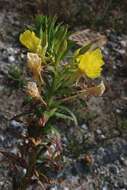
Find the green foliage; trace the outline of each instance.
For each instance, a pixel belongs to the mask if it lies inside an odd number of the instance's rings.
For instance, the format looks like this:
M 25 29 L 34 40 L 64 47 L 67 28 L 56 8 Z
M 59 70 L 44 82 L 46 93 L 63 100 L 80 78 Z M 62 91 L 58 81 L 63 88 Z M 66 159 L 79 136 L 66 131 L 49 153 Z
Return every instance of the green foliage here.
M 23 34 L 20 35 L 20 42 L 30 50 L 27 54 L 27 71 L 31 74 L 31 78 L 27 78 L 26 91 L 27 96 L 24 101 L 24 103 L 29 109 L 29 114 L 27 113 L 27 135 L 22 136 L 23 144 L 20 148 L 21 154 L 20 162 L 23 163 L 26 161 L 27 167 L 25 165 L 26 173 L 21 179 L 20 185 L 22 190 L 25 190 L 29 184 L 33 175 L 35 175 L 41 181 L 47 181 L 47 178 L 43 172 L 47 173 L 48 170 L 58 170 L 59 166 L 60 156 L 62 152 L 61 143 L 61 137 L 59 131 L 55 126 L 57 121 L 61 121 L 61 120 L 72 123 L 73 122 L 75 126 L 78 126 L 77 111 L 86 105 L 84 97 L 86 96 L 95 94 L 102 95 L 104 89 L 104 85 L 95 86 L 90 88 L 90 83 L 87 84 L 87 71 L 93 72 L 99 71 L 101 70 L 101 63 L 103 63 L 102 56 L 100 50 L 89 52 L 89 49 L 92 44 L 82 47 L 73 52 L 72 52 L 70 48 L 72 44 L 69 40 L 69 35 L 68 28 L 61 23 L 57 23 L 56 17 L 53 18 L 45 16 L 38 16 L 34 28 L 30 30 L 26 30 Z M 17 82 L 22 82 L 22 72 L 16 67 L 12 67 L 9 72 L 10 78 Z M 84 67 L 83 74 L 79 66 L 81 57 L 86 60 L 85 65 L 88 63 L 86 71 Z M 75 142 L 70 142 L 71 146 L 75 152 Z M 92 67 L 93 61 L 95 61 L 96 69 Z M 70 107 L 75 104 L 75 109 Z M 81 102 L 78 104 L 75 102 Z M 25 143 L 27 139 L 28 143 Z M 20 160 L 17 157 L 15 159 Z M 86 57 L 86 52 L 88 53 Z
M 68 42 L 67 44 L 69 33 L 68 35 L 67 26 L 62 25 L 62 23 L 58 24 L 57 24 L 56 20 L 57 21 L 56 17 L 50 17 L 44 16 L 46 17 L 38 16 L 36 19 L 35 28 L 35 32 L 42 41 L 42 47 L 44 48 L 46 55 L 50 60 L 48 60 L 56 63 L 60 63 L 58 62 L 63 59 L 63 58 L 67 52 L 69 47 L 68 46 Z
M 85 94 L 89 95 L 96 94 L 102 94 L 105 86 L 96 86 L 88 91 L 89 89 L 86 83 L 87 72 L 92 73 L 95 77 L 100 75 L 101 67 L 104 63 L 102 59 L 101 51 L 98 49 L 93 51 L 89 51 L 93 43 L 90 43 L 72 52 L 70 48 L 71 43 L 69 39 L 70 34 L 67 27 L 62 24 L 63 23 L 58 24 L 56 17 L 38 16 L 36 19 L 35 25 L 32 30 L 27 30 L 22 34 L 20 36 L 20 41 L 23 45 L 27 47 L 30 52 L 28 52 L 28 69 L 32 74 L 32 78 L 35 82 L 28 82 L 27 91 L 28 95 L 32 97 L 33 103 L 35 100 L 35 106 L 37 103 L 37 106 L 31 107 L 36 119 L 40 119 L 39 121 L 40 125 L 44 127 L 50 123 L 54 124 L 56 119 L 62 119 L 68 121 L 74 122 L 75 125 L 79 125 L 76 116 L 71 109 L 68 108 L 69 104 L 83 98 Z M 84 66 L 83 60 L 85 60 L 87 69 L 86 70 Z M 93 61 L 95 62 L 94 68 L 92 69 Z M 79 64 L 83 69 L 82 71 L 79 66 Z M 34 104 L 30 101 L 29 102 L 30 104 Z M 85 56 L 88 51 L 86 58 Z

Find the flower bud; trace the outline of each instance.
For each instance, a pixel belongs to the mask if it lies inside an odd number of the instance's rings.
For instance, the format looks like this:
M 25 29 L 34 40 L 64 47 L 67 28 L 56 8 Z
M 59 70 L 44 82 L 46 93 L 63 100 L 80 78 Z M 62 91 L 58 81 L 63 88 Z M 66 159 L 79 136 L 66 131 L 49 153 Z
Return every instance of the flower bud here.
M 37 86 L 35 82 L 28 82 L 27 87 L 27 91 L 26 89 L 27 94 L 33 98 L 40 99 L 41 99 L 41 97 Z
M 33 76 L 35 80 L 38 80 L 39 77 L 41 72 L 42 67 L 41 64 L 41 58 L 37 55 L 39 54 L 33 53 L 27 53 L 27 66 L 31 73 L 32 71 L 33 75 Z

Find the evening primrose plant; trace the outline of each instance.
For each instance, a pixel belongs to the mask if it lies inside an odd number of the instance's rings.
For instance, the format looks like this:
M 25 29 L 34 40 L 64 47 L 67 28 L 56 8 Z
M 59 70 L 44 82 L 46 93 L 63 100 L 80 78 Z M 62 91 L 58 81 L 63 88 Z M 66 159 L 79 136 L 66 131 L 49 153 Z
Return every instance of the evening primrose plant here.
M 26 99 L 26 103 L 29 108 L 29 112 L 27 112 L 27 119 L 28 133 L 24 140 L 28 139 L 28 144 L 24 143 L 24 147 L 27 147 L 27 153 L 22 153 L 22 158 L 26 157 L 27 159 L 25 168 L 27 172 L 21 178 L 20 189 L 26 189 L 34 175 L 42 182 L 48 179 L 46 175 L 47 168 L 50 169 L 52 168 L 56 170 L 60 169 L 59 160 L 62 150 L 61 143 L 61 137 L 59 131 L 54 127 L 57 121 L 63 120 L 73 122 L 76 126 L 78 123 L 76 116 L 69 107 L 70 103 L 74 102 L 78 99 L 85 101 L 85 97 L 94 95 L 98 96 L 102 95 L 105 89 L 103 81 L 97 86 L 91 86 L 87 83 L 94 79 L 101 78 L 102 66 L 104 65 L 103 56 L 99 48 L 93 49 L 91 48 L 92 44 L 88 44 L 73 51 L 71 47 L 75 44 L 70 39 L 70 34 L 67 27 L 60 23 L 58 25 L 56 17 L 53 18 L 45 16 L 38 16 L 34 26 L 25 30 L 24 32 L 20 34 L 19 39 L 20 43 L 27 49 L 27 55 L 26 68 L 29 74 L 29 78 L 27 78 L 27 82 L 25 89 L 27 97 Z

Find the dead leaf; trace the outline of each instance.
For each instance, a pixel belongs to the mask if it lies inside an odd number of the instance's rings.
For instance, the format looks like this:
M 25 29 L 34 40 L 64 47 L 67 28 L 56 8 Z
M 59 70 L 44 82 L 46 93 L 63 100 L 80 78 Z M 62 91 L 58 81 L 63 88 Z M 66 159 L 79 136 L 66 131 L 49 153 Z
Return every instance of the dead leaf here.
M 102 82 L 98 85 L 87 89 L 87 94 L 91 96 L 102 96 L 105 90 L 105 86 L 103 81 L 100 81 Z
M 91 43 L 93 44 L 92 47 L 92 49 L 94 49 L 98 47 L 100 47 L 100 48 L 104 46 L 107 42 L 107 40 L 106 36 L 101 34 L 97 32 L 95 32 L 89 29 L 86 29 L 75 33 L 70 36 L 70 40 L 75 41 L 78 45 L 83 46 L 85 46 Z

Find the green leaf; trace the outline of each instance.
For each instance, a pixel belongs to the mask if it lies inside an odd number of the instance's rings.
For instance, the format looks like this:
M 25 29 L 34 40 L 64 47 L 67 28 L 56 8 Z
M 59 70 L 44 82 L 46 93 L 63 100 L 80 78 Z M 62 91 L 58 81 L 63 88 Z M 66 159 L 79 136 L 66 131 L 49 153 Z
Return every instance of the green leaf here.
M 49 123 L 47 124 L 46 125 L 43 129 L 42 128 L 43 133 L 48 134 L 55 134 L 59 136 L 60 136 L 60 134 L 58 130 L 57 130 L 55 126 L 54 126 Z
M 78 123 L 78 122 L 76 117 L 74 113 L 68 108 L 64 106 L 58 106 L 59 109 L 66 112 L 67 113 L 71 116 L 71 119 L 77 127 Z
M 65 51 L 67 51 L 66 41 L 68 38 L 68 34 L 67 27 L 62 25 L 62 23 L 57 24 L 56 21 L 57 21 L 56 17 L 50 18 L 52 17 L 42 16 L 38 16 L 36 19 L 35 30 L 36 34 L 42 39 L 42 45 L 46 52 L 46 56 L 51 59 L 52 62 L 59 62 L 62 58 L 64 54 L 65 56 Z M 64 43 L 64 48 L 62 48 L 63 46 Z
M 65 40 L 63 41 L 62 42 L 59 47 L 59 51 L 58 49 L 59 53 L 60 54 L 58 54 L 56 62 L 58 62 L 59 64 L 60 59 L 61 61 L 64 56 L 68 46 L 67 45 L 67 40 Z
M 79 52 L 79 55 L 82 54 L 86 53 L 91 47 L 92 45 L 92 43 L 90 43 L 86 45 L 81 48 Z
M 67 115 L 62 113 L 57 112 L 54 114 L 57 118 L 62 119 L 64 119 L 67 120 L 65 119 L 73 121 L 73 118 Z
M 23 103 L 23 105 L 31 104 L 33 100 L 31 96 L 25 96 Z
M 35 110 L 35 113 L 37 117 L 41 117 L 44 112 L 44 108 L 43 108 L 39 106 L 39 108 L 38 106 Z
M 47 121 L 54 115 L 55 115 L 55 113 L 57 109 L 58 108 L 54 108 L 48 111 L 45 111 L 44 113 L 44 117 L 45 117 Z

